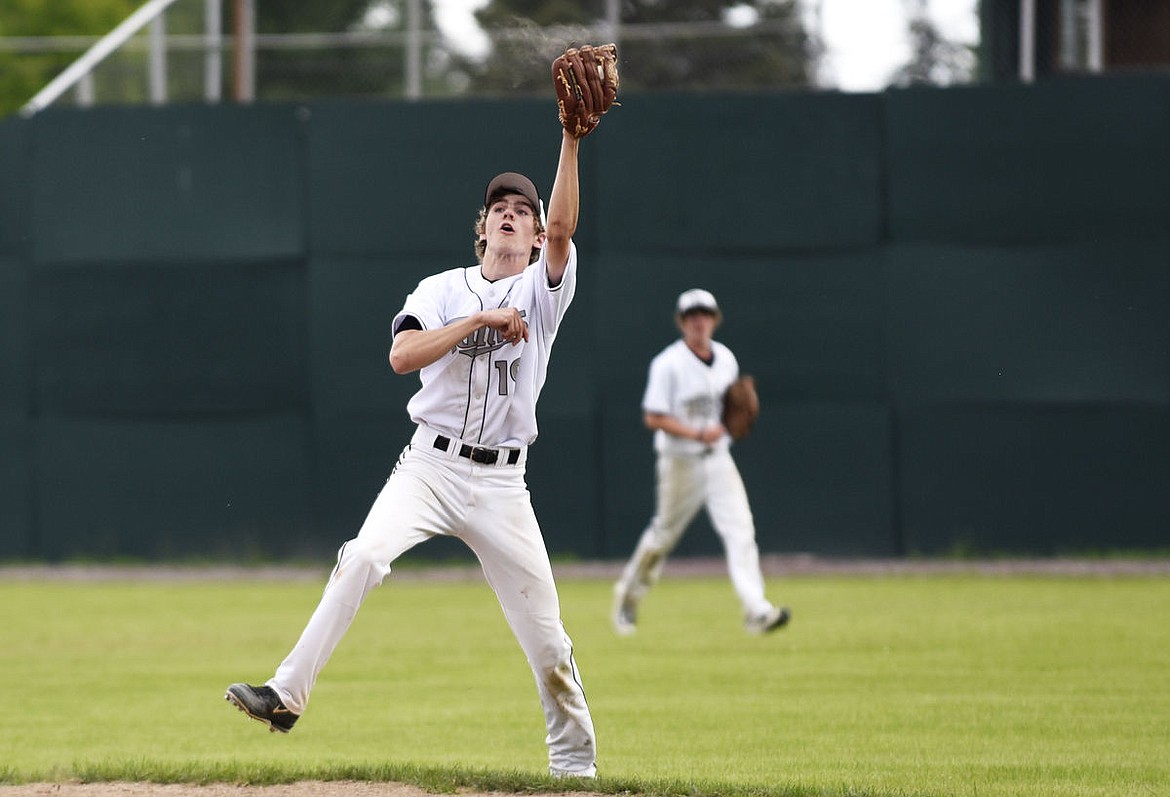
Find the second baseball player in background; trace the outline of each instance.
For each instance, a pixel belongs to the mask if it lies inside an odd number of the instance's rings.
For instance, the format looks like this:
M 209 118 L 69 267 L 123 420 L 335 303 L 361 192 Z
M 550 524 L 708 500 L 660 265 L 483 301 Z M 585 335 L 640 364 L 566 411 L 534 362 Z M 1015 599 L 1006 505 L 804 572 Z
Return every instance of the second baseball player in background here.
M 723 315 L 713 295 L 704 289 L 691 289 L 678 296 L 675 320 L 682 335 L 652 359 L 642 403 L 645 425 L 654 432 L 656 459 L 656 510 L 614 588 L 615 596 L 612 620 L 616 632 L 623 636 L 635 633 L 639 604 L 659 578 L 666 559 L 698 512 L 704 507 L 724 545 L 732 584 L 742 604 L 745 627 L 750 633 L 766 633 L 785 626 L 790 618 L 790 610 L 772 605 L 765 596 L 753 518 L 742 479 L 730 452 L 731 439 L 722 422 L 724 393 L 739 375 L 739 362 L 728 347 L 711 338 Z

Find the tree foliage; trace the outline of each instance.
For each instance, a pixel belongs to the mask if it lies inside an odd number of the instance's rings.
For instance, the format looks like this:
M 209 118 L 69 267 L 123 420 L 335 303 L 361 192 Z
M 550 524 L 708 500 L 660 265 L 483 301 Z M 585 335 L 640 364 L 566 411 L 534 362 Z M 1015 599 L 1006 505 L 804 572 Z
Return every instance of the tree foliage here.
M 405 38 L 392 35 L 405 33 L 409 25 L 407 0 L 318 0 L 315 4 L 300 0 L 264 0 L 262 17 L 256 21 L 260 32 L 283 33 L 310 32 L 388 34 L 392 40 L 385 43 L 344 48 L 338 47 L 310 51 L 290 50 L 262 50 L 257 57 L 257 72 L 265 99 L 304 99 L 323 96 L 404 96 L 407 79 Z M 425 96 L 450 93 L 446 84 L 449 62 L 446 46 L 439 44 L 426 47 L 422 60 L 420 79 Z M 419 0 L 419 30 L 426 36 L 437 31 L 431 0 Z
M 975 65 L 975 56 L 969 47 L 948 41 L 933 21 L 928 17 L 925 0 L 909 0 L 907 4 L 908 16 L 908 30 L 912 54 L 910 60 L 894 72 L 890 81 L 893 85 L 904 87 L 915 85 L 945 85 L 970 81 Z
M 727 90 L 809 86 L 811 79 L 814 46 L 802 23 L 797 0 L 622 0 L 619 43 L 623 90 Z M 492 51 L 482 64 L 469 66 L 475 91 L 542 91 L 548 82 L 547 63 L 566 46 L 590 38 L 590 30 L 604 30 L 605 0 L 575 3 L 564 0 L 493 0 L 475 15 L 492 42 Z M 733 13 L 750 20 L 745 24 L 733 22 Z
M 256 28 L 259 33 L 303 33 L 344 31 L 356 25 L 364 16 L 368 7 L 372 5 L 372 0 L 314 0 L 310 2 L 303 0 L 256 0 Z M 224 0 L 225 25 L 231 25 L 232 0 Z
M 113 28 L 140 4 L 134 0 L 0 0 L 0 36 L 11 37 L 100 35 Z M 0 115 L 6 115 L 20 108 L 81 53 L 23 53 L 0 50 Z
M 38 36 L 94 34 L 107 31 L 116 25 L 140 4 L 135 0 L 0 0 L 0 36 Z

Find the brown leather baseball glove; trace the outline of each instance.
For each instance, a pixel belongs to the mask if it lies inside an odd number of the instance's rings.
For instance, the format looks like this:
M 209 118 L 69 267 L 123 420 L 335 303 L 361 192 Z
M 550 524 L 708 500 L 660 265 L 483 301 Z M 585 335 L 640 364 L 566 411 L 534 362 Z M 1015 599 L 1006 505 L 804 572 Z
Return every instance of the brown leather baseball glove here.
M 585 45 L 579 48 L 569 48 L 552 63 L 552 76 L 557 96 L 560 123 L 574 138 L 582 138 L 597 128 L 601 117 L 615 102 L 619 82 L 616 45 L 611 43 L 597 46 Z
M 724 394 L 723 405 L 723 424 L 734 440 L 741 440 L 748 436 L 759 414 L 759 400 L 754 378 L 750 375 L 743 375 L 730 385 Z

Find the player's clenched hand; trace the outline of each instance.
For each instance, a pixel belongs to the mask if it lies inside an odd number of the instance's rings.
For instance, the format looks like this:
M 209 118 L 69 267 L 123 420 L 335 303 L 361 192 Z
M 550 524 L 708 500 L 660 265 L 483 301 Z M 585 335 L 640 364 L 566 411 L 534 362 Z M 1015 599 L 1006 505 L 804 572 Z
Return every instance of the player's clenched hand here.
M 715 424 L 711 426 L 704 427 L 700 430 L 698 440 L 703 443 L 709 445 L 713 444 L 720 440 L 727 431 L 722 424 Z
M 529 337 L 527 324 L 517 309 L 512 307 L 506 307 L 484 311 L 479 314 L 482 325 L 495 330 L 503 341 L 516 345 L 522 340 L 527 341 Z
M 500 308 L 469 315 L 434 330 L 402 329 L 395 334 L 389 357 L 392 369 L 399 374 L 411 373 L 432 364 L 453 350 L 462 341 L 478 330 L 486 327 L 495 330 L 503 341 L 514 345 L 523 340 L 528 341 L 528 327 L 519 311 L 514 308 Z

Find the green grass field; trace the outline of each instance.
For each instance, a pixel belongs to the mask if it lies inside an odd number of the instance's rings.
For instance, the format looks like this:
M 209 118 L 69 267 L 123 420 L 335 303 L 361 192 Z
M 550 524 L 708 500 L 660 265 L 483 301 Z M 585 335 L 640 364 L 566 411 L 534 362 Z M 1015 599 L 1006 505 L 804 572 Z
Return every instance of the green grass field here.
M 795 610 L 792 626 L 767 638 L 748 637 L 740 628 L 734 596 L 725 578 L 667 579 L 649 596 L 638 636 L 619 640 L 608 629 L 609 581 L 561 579 L 563 617 L 572 636 L 598 732 L 600 779 L 588 789 L 613 793 L 685 794 L 1114 796 L 1166 794 L 1170 778 L 1170 579 L 1156 576 L 1077 577 L 960 575 L 802 577 L 769 581 L 769 593 Z M 390 580 L 372 595 L 318 683 L 310 709 L 290 736 L 271 734 L 223 702 L 224 687 L 233 680 L 263 681 L 291 646 L 319 597 L 321 582 L 0 582 L 0 782 L 87 779 L 271 782 L 311 778 L 405 779 L 439 791 L 477 784 L 505 791 L 547 788 L 543 722 L 531 675 L 491 593 L 480 581 Z

